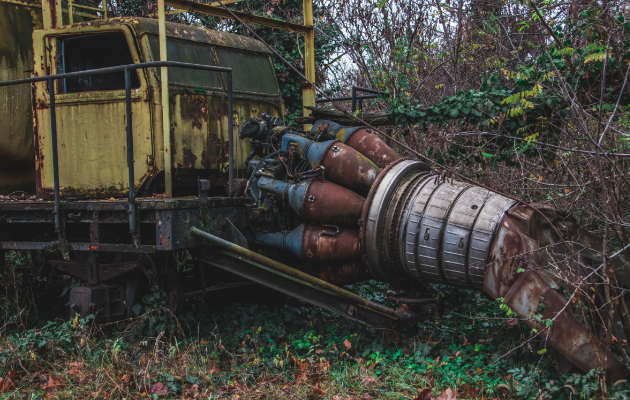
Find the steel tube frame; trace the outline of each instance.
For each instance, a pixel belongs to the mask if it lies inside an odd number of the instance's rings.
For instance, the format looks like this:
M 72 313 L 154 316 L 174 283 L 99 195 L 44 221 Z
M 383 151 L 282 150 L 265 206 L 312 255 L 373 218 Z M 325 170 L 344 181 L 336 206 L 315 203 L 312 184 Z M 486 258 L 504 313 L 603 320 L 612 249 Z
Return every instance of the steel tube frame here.
M 295 269 L 250 250 L 193 227 L 189 233 L 207 240 L 214 245 L 221 247 L 229 251 L 243 256 L 258 263 L 303 281 L 361 305 L 387 315 L 396 315 L 396 311 L 380 304 L 372 302 L 364 298 L 330 283 Z
M 60 204 L 59 181 L 58 155 L 57 138 L 56 108 L 55 107 L 55 96 L 54 79 L 49 77 L 48 80 L 48 88 L 50 100 L 50 110 L 51 135 L 53 154 L 53 170 L 54 192 L 54 196 L 55 206 L 54 210 L 55 218 L 55 232 L 60 232 Z
M 389 96 L 389 93 L 372 89 L 352 86 L 352 96 L 348 97 L 340 97 L 328 99 L 324 98 L 317 99 L 315 103 L 323 103 L 341 101 L 347 101 L 352 100 L 352 112 L 355 112 L 357 110 L 356 101 L 359 100 L 359 105 L 358 109 L 362 111 L 363 103 L 363 99 L 374 99 Z M 374 93 L 370 95 L 357 96 L 357 92 Z
M 134 245 L 137 244 L 136 219 L 135 192 L 134 159 L 133 155 L 134 147 L 133 137 L 132 118 L 131 89 L 130 74 L 130 69 L 126 67 L 124 71 L 125 77 L 126 116 L 127 154 L 128 175 L 129 185 L 128 205 L 129 209 L 129 222 L 130 232 L 132 233 Z
M 229 155 L 229 168 L 230 182 L 234 174 L 233 149 L 233 108 L 232 69 L 230 68 L 179 62 L 170 61 L 156 61 L 150 62 L 60 74 L 0 82 L 0 87 L 47 81 L 49 97 L 53 167 L 55 230 L 60 236 L 64 236 L 61 221 L 61 213 L 58 156 L 57 129 L 54 81 L 60 79 L 124 71 L 125 77 L 126 122 L 127 162 L 129 173 L 129 222 L 130 230 L 134 235 L 134 245 L 137 246 L 137 224 L 135 200 L 133 142 L 132 113 L 130 71 L 143 68 L 154 67 L 172 67 L 196 69 L 218 72 L 227 73 L 228 129 L 228 139 L 230 148 Z

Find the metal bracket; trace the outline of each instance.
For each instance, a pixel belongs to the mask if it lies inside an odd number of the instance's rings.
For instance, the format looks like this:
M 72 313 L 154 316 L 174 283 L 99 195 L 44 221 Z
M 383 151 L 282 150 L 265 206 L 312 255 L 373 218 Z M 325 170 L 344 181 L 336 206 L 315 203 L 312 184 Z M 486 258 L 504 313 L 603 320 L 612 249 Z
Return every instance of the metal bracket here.
M 209 180 L 203 179 L 199 179 L 198 182 L 198 193 L 199 201 L 203 203 L 207 203 L 208 199 L 208 192 L 211 188 L 211 184 Z
M 98 282 L 98 264 L 96 259 L 89 259 L 87 262 L 87 271 L 88 283 L 91 284 L 97 284 Z

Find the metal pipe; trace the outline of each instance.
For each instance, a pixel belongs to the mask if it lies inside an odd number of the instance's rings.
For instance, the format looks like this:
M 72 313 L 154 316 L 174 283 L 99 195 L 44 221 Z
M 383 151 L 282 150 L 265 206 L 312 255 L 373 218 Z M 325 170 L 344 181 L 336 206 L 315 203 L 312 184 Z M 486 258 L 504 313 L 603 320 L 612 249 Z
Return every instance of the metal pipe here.
M 348 97 L 338 97 L 329 99 L 323 98 L 317 99 L 316 102 L 319 103 L 323 103 L 341 101 L 348 101 L 354 99 L 350 96 Z M 356 96 L 356 99 L 358 99 L 361 101 L 364 99 L 373 99 L 383 97 L 379 95 L 364 95 L 362 96 Z
M 314 24 L 313 17 L 313 0 L 303 0 L 303 19 L 305 27 L 310 27 L 311 29 L 304 33 L 304 63 L 304 73 L 308 81 L 315 83 L 316 78 L 315 70 L 314 43 L 314 30 L 312 29 Z M 303 116 L 310 116 L 312 112 L 304 107 L 308 106 L 313 107 L 316 105 L 315 97 L 316 98 L 315 88 L 309 84 L 307 85 L 303 85 L 302 93 L 303 99 Z M 308 124 L 304 124 L 303 129 L 307 131 L 311 129 L 312 125 Z
M 232 72 L 232 68 L 205 65 L 171 61 L 154 61 L 144 63 L 132 64 L 74 72 L 65 73 L 45 76 L 29 78 L 18 79 L 6 81 L 0 81 L 0 87 L 21 84 L 40 82 L 44 81 L 61 79 L 110 73 L 124 71 L 125 69 L 134 70 L 142 68 L 155 67 L 177 67 L 203 70 L 227 73 Z
M 162 120 L 164 163 L 165 192 L 168 197 L 172 197 L 172 163 L 171 140 L 170 115 L 169 106 L 168 83 L 168 72 L 167 68 L 161 68 L 161 100 Z M 167 47 L 165 27 L 165 9 L 164 0 L 158 0 L 158 14 L 159 36 L 159 41 L 160 61 L 167 61 Z
M 389 93 L 373 89 L 366 88 L 353 86 L 353 88 L 355 88 L 357 92 L 362 92 L 375 94 L 380 95 L 389 95 Z
M 227 85 L 228 107 L 228 116 L 227 120 L 228 126 L 228 144 L 229 148 L 228 152 L 229 158 L 228 163 L 228 173 L 229 177 L 228 182 L 228 192 L 231 198 L 233 194 L 232 186 L 233 188 L 234 170 L 234 152 L 233 129 L 233 118 L 232 81 L 232 72 L 230 71 L 227 75 Z
M 73 24 L 73 0 L 67 0 L 68 8 L 68 12 L 69 24 Z M 80 5 L 79 7 L 81 7 Z
M 49 77 L 48 80 L 48 87 L 50 102 L 50 118 L 51 130 L 52 148 L 54 189 L 55 207 L 54 205 L 55 221 L 55 232 L 60 232 L 60 205 L 59 182 L 58 152 L 57 143 L 57 124 L 56 119 L 55 96 L 54 80 Z
M 388 315 L 395 315 L 395 310 L 371 301 L 346 290 L 305 273 L 278 262 L 213 235 L 202 231 L 194 227 L 190 229 L 190 233 L 203 238 L 220 247 L 247 258 L 272 269 L 300 280 L 365 307 L 369 308 Z
M 126 128 L 127 144 L 127 158 L 129 187 L 129 220 L 130 232 L 136 232 L 136 218 L 135 195 L 134 158 L 134 147 L 133 138 L 132 117 L 131 90 L 130 71 L 127 67 L 124 71 L 125 75 L 126 116 L 126 120 L 127 124 Z

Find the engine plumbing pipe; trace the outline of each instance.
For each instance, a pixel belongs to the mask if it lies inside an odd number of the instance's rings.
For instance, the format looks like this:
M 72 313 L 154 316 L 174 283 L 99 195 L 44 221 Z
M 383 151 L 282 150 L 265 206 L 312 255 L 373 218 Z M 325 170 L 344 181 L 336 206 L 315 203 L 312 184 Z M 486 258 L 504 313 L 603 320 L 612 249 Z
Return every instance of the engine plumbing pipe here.
M 287 151 L 290 145 L 297 145 L 300 156 L 308 161 L 313 169 L 321 166 L 325 167 L 325 178 L 333 182 L 350 189 L 362 195 L 366 195 L 380 172 L 380 168 L 366 157 L 352 148 L 336 140 L 321 142 L 316 142 L 301 136 L 293 134 L 287 134 L 282 137 L 282 150 Z
M 342 261 L 356 259 L 360 259 L 359 244 L 359 233 L 357 229 L 340 228 L 335 226 L 327 227 L 310 224 L 303 224 L 289 232 L 266 233 L 261 231 L 256 232 L 256 240 L 266 246 L 271 247 L 290 252 L 297 257 L 303 260 L 322 261 Z
M 388 165 L 402 157 L 369 129 L 361 126 L 353 127 L 348 127 L 342 126 L 334 122 L 326 120 L 317 120 L 311 130 L 312 133 L 318 133 L 327 138 L 333 137 L 352 148 L 356 150 L 370 160 L 380 168 L 384 168 Z
M 299 215 L 306 220 L 323 224 L 346 225 L 356 225 L 359 221 L 365 198 L 350 190 L 328 181 L 320 179 L 312 179 L 296 183 L 286 182 L 263 176 L 258 181 L 259 188 L 282 196 Z

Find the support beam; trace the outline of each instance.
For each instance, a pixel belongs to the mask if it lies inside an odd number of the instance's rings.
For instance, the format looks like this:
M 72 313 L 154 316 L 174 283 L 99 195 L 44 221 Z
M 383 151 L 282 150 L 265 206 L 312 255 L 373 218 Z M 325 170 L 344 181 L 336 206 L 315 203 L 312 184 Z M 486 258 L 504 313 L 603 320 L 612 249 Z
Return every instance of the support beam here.
M 272 28 L 285 30 L 293 32 L 306 34 L 313 31 L 312 21 L 310 26 L 305 26 L 253 15 L 237 11 L 232 12 L 244 22 Z M 164 5 L 186 11 L 192 11 L 201 13 L 212 16 L 229 19 L 233 19 L 230 13 L 224 9 L 207 4 L 202 4 L 184 0 L 160 0 Z
M 63 26 L 62 9 L 61 0 L 42 0 L 43 24 L 43 29 L 50 29 L 57 28 Z
M 161 94 L 162 118 L 163 140 L 164 162 L 165 192 L 168 197 L 173 197 L 172 182 L 172 165 L 171 142 L 170 116 L 169 105 L 168 82 L 168 69 L 165 67 L 161 67 Z M 159 39 L 160 49 L 160 61 L 167 61 L 167 47 L 165 25 L 165 0 L 158 0 Z
M 187 12 L 190 10 L 177 9 L 175 10 L 171 10 L 166 12 L 167 15 L 179 14 L 180 13 Z M 223 0 L 221 3 L 225 5 L 234 3 L 239 2 L 245 0 Z M 221 7 L 221 4 L 218 2 L 214 2 L 209 4 L 211 6 L 217 7 Z
M 314 38 L 313 19 L 312 0 L 303 0 L 303 4 L 304 26 L 311 29 L 305 33 L 305 76 L 310 82 L 315 83 L 315 71 L 314 48 Z M 315 88 L 307 82 L 304 82 L 303 91 L 303 107 L 313 107 L 316 105 L 315 96 Z M 306 108 L 303 108 L 303 116 L 306 117 L 310 116 L 311 111 Z M 311 130 L 312 125 L 306 123 L 303 128 L 307 131 Z

